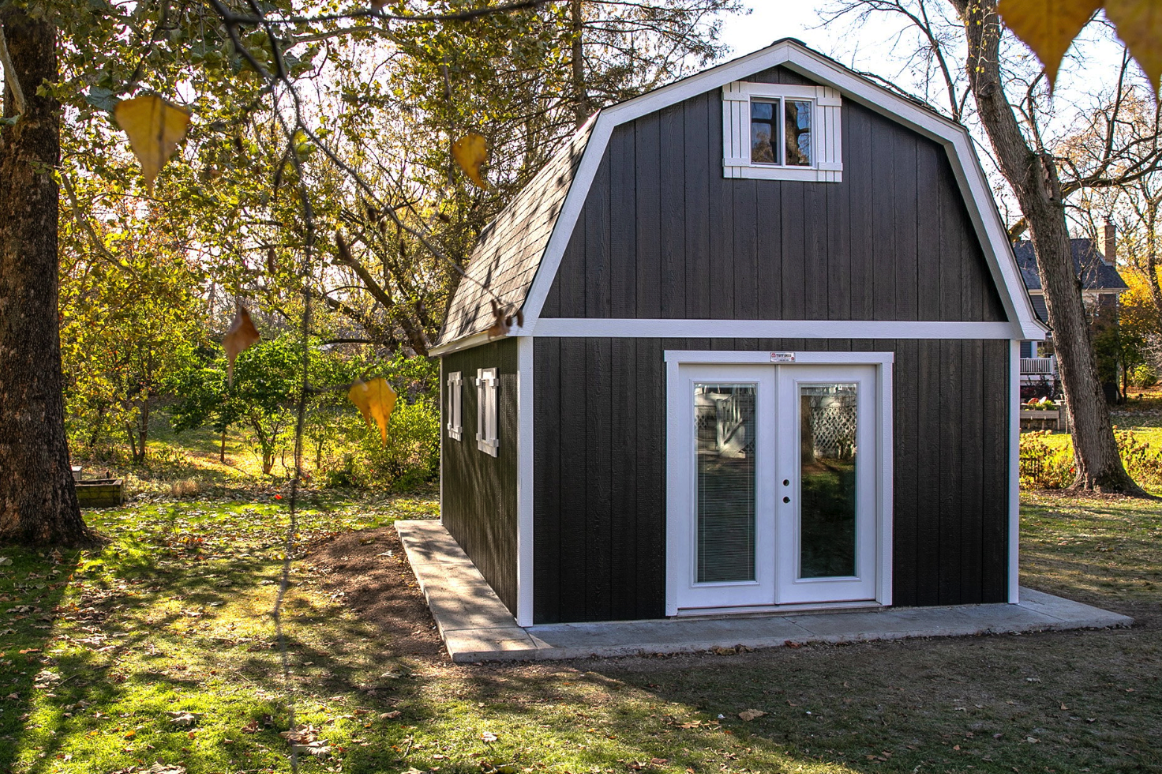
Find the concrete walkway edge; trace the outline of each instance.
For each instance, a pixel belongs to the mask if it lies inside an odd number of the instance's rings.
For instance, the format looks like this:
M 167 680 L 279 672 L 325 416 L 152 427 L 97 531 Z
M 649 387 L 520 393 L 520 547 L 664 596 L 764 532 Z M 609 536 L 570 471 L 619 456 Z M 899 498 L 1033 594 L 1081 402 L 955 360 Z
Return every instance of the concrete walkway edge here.
M 925 637 L 962 636 L 1056 630 L 1129 627 L 1134 621 L 1126 616 L 1022 587 L 1019 604 L 996 604 L 783 614 L 760 616 L 670 619 L 643 621 L 520 626 L 461 548 L 437 520 L 395 521 L 403 546 L 452 660 L 457 663 L 502 660 L 538 660 L 685 653 L 740 646 L 755 649 L 816 642 L 856 642 Z

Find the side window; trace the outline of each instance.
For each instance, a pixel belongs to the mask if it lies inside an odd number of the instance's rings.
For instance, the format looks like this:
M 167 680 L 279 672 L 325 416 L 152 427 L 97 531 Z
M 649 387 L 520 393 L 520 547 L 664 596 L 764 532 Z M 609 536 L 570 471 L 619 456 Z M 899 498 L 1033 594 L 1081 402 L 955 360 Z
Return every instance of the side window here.
M 498 383 L 497 368 L 478 369 L 476 382 L 477 388 L 477 431 L 476 435 L 478 449 L 495 457 L 498 453 Z
M 447 420 L 446 425 L 449 437 L 458 441 L 462 439 L 462 429 L 461 396 L 462 380 L 460 372 L 455 372 L 448 375 L 447 381 L 446 404 L 445 408 Z

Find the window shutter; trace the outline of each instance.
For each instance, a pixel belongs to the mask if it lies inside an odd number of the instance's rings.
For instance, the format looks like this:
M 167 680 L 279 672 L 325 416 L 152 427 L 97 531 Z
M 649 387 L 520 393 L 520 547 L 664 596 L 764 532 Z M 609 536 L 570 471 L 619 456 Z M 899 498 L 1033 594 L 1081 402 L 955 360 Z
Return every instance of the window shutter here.
M 723 130 L 723 174 L 725 178 L 792 180 L 815 182 L 842 182 L 841 93 L 830 86 L 808 86 L 737 81 L 726 85 L 722 88 Z M 811 167 L 784 166 L 752 163 L 750 158 L 751 104 L 752 98 L 788 100 L 810 100 L 814 102 L 813 124 L 811 128 L 814 162 Z
M 478 449 L 495 457 L 498 453 L 498 383 L 497 368 L 479 369 L 476 381 L 477 387 L 477 407 L 478 413 L 476 438 Z
M 455 440 L 462 440 L 462 433 L 461 396 L 462 380 L 460 372 L 454 372 L 449 375 L 447 381 L 447 400 L 446 405 L 447 419 L 446 426 L 449 437 Z

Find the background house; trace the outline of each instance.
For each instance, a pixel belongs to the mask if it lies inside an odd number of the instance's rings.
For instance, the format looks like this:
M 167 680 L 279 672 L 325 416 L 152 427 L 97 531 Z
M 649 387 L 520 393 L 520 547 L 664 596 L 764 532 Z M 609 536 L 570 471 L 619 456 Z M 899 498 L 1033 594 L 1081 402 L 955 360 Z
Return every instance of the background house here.
M 1072 256 L 1077 276 L 1082 286 L 1083 299 L 1091 322 L 1091 329 L 1095 335 L 1104 328 L 1118 325 L 1118 296 L 1129 288 L 1116 269 L 1116 227 L 1111 224 L 1104 224 L 1103 249 L 1099 250 L 1092 239 L 1084 238 L 1071 239 Z M 1059 395 L 1060 388 L 1050 332 L 1043 342 L 1029 341 L 1021 343 L 1021 374 L 1026 397 L 1035 397 L 1034 392 L 1050 396 Z M 1025 240 L 1013 243 L 1013 250 L 1025 285 L 1039 320 L 1048 325 L 1048 314 L 1032 242 Z M 1113 403 L 1117 395 L 1115 374 L 1105 377 L 1107 397 Z
M 597 113 L 485 231 L 451 305 L 438 348 L 443 378 L 441 520 L 521 625 L 783 610 L 1016 601 L 1019 343 L 1043 336 L 982 170 L 964 128 L 792 41 L 787 40 Z M 524 313 L 505 331 L 492 311 L 494 302 Z

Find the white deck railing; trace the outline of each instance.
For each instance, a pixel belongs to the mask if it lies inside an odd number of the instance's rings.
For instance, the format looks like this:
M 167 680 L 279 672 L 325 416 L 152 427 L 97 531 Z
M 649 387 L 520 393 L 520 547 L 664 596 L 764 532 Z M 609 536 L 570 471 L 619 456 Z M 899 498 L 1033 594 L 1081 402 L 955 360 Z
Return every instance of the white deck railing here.
M 1048 357 L 1046 358 L 1020 358 L 1020 373 L 1024 375 L 1027 374 L 1038 374 L 1051 375 L 1056 373 L 1055 357 Z

